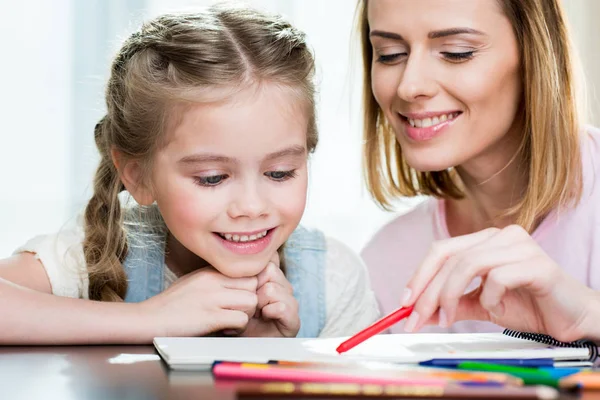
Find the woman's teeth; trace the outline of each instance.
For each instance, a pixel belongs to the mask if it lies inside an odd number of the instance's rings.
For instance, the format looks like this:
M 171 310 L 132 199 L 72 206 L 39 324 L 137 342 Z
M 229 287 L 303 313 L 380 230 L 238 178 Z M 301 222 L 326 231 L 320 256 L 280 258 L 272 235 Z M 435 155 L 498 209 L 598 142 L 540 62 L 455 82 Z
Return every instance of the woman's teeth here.
M 448 120 L 451 120 L 455 118 L 460 114 L 458 111 L 454 113 L 446 114 L 438 116 L 432 118 L 418 119 L 412 119 L 408 118 L 409 124 L 413 127 L 421 128 L 425 128 L 437 125 Z
M 224 233 L 218 233 L 220 236 L 226 240 L 236 242 L 244 242 L 253 241 L 262 238 L 266 236 L 268 232 L 268 230 L 264 231 L 254 235 L 241 235 Z

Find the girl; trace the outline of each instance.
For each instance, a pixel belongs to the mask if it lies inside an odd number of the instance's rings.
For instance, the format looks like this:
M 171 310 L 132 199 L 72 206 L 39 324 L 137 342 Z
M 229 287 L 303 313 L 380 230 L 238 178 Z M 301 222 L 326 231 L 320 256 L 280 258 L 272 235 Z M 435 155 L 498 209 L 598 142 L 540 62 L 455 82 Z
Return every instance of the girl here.
M 345 247 L 317 232 L 297 227 L 305 207 L 307 184 L 307 157 L 317 144 L 313 82 L 313 60 L 302 33 L 281 19 L 245 9 L 216 6 L 197 14 L 162 16 L 146 24 L 126 41 L 113 63 L 106 93 L 107 113 L 96 126 L 94 134 L 101 159 L 94 181 L 94 193 L 86 208 L 82 227 L 33 239 L 17 250 L 15 256 L 2 262 L 0 269 L 0 312 L 3 323 L 0 338 L 1 343 L 147 343 L 162 335 L 192 336 L 219 333 L 255 336 L 347 336 L 368 325 L 379 315 L 362 263 Z
M 380 230 L 363 252 L 384 314 L 401 304 L 416 306 L 404 329 L 414 332 L 427 324 L 440 324 L 438 330 L 479 331 L 500 329 L 489 322 L 515 329 L 549 333 L 563 340 L 600 336 L 592 310 L 600 304 L 600 260 L 597 253 L 600 222 L 595 211 L 600 200 L 599 160 L 600 154 L 600 131 L 579 124 L 575 96 L 573 68 L 565 17 L 558 0 L 458 0 L 454 1 L 362 0 L 360 13 L 365 72 L 366 161 L 367 179 L 372 194 L 383 206 L 399 195 L 429 195 L 430 199 Z M 488 321 L 453 323 L 464 319 Z

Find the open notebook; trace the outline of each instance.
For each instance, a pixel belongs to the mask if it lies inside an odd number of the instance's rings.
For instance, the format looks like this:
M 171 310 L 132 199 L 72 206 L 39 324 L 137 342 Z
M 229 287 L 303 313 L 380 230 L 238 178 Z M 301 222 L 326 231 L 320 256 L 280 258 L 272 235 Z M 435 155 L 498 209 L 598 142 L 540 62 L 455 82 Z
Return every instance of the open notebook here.
M 176 338 L 158 337 L 154 339 L 154 344 L 159 354 L 173 370 L 196 370 L 209 369 L 214 361 L 226 361 L 263 363 L 273 360 L 285 361 L 324 362 L 379 361 L 401 363 L 414 363 L 435 358 L 551 358 L 557 361 L 564 360 L 591 360 L 595 355 L 589 347 L 559 347 L 498 333 L 483 333 L 478 334 L 400 334 L 378 335 L 373 337 L 340 356 L 335 350 L 338 345 L 347 338 L 308 339 L 294 338 Z

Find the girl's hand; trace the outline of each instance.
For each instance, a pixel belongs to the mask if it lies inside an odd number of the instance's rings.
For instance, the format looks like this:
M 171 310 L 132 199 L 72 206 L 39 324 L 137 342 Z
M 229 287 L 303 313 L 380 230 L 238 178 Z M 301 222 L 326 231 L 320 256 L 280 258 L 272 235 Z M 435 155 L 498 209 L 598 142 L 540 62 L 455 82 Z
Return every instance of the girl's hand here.
M 485 320 L 511 329 L 548 334 L 559 340 L 568 341 L 579 339 L 583 337 L 598 338 L 597 316 L 592 315 L 599 302 L 599 294 L 568 275 L 543 251 L 525 230 L 514 224 L 501 230 L 493 228 L 435 243 L 408 284 L 403 306 L 414 304 L 414 310 L 405 325 L 405 331 L 416 331 L 426 324 L 436 324 L 446 327 L 459 320 Z M 469 293 L 464 294 L 470 283 L 478 276 L 482 280 L 478 288 Z
M 255 314 L 258 302 L 257 289 L 258 277 L 236 278 L 229 278 L 211 268 L 204 268 L 183 276 L 165 291 L 158 295 L 139 303 L 152 330 L 156 332 L 155 336 L 204 336 L 225 329 L 232 329 L 242 331 L 246 328 L 251 317 Z
M 258 280 L 257 288 L 258 304 L 255 316 L 250 320 L 246 329 L 241 336 L 254 337 L 278 336 L 287 337 L 295 337 L 300 329 L 300 320 L 298 312 L 298 304 L 293 295 L 293 290 L 292 286 L 286 278 L 283 272 L 279 267 L 279 258 L 276 253 L 272 260 L 268 263 L 266 268 L 257 276 Z

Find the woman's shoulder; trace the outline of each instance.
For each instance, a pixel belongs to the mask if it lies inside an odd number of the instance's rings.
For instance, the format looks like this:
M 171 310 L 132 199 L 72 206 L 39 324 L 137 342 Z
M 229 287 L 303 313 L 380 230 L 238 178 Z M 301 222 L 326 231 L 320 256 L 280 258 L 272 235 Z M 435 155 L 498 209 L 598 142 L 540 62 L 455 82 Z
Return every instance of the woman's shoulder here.
M 429 240 L 433 235 L 435 213 L 438 206 L 439 200 L 433 198 L 429 198 L 418 204 L 408 211 L 394 218 L 376 231 L 363 250 L 363 255 L 370 253 L 380 253 L 389 248 L 397 248 L 400 243 L 420 242 L 425 239 Z
M 586 171 L 586 161 L 594 171 L 598 171 L 600 168 L 600 128 L 594 127 L 596 126 L 586 125 L 583 129 L 584 135 L 581 147 L 583 152 L 582 158 L 584 165 L 584 174 Z

